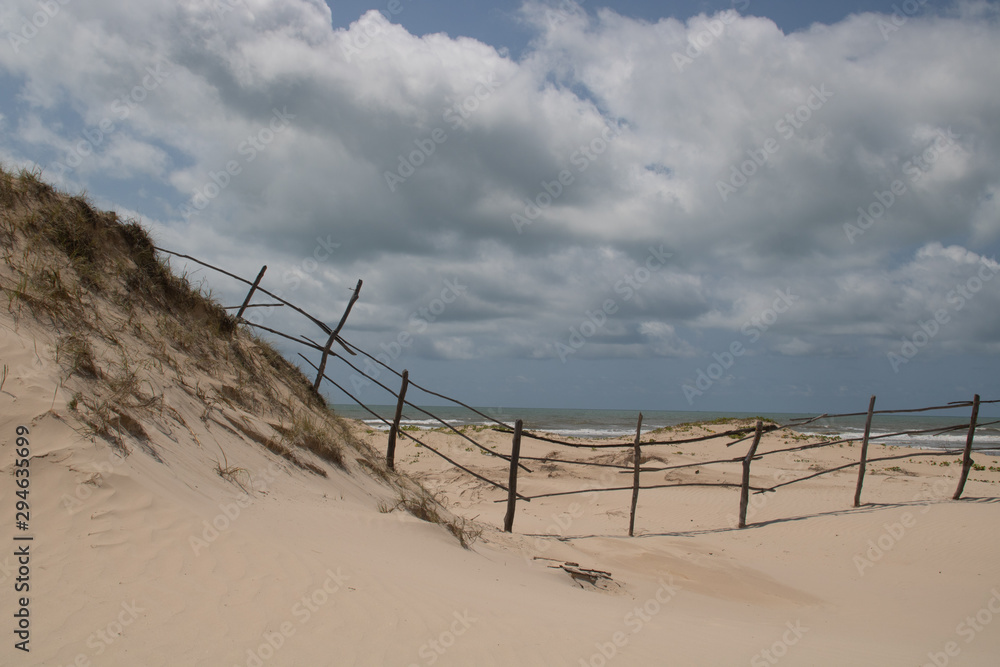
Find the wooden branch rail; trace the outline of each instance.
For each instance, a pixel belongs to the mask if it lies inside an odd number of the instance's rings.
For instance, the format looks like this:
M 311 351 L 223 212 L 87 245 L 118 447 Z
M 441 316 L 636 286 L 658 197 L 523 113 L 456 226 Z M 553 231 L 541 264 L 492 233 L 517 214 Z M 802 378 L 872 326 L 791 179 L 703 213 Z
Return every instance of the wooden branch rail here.
M 408 401 L 404 401 L 405 404 L 423 413 L 441 423 L 452 430 L 487 454 L 508 461 L 510 457 L 494 451 L 482 445 L 473 439 L 462 433 L 446 422 L 446 421 L 424 409 Z M 398 398 L 398 394 L 390 388 L 376 379 L 364 374 L 364 372 L 346 359 L 337 355 L 333 355 L 345 363 L 357 372 L 362 374 L 376 384 L 384 389 L 392 395 Z M 522 464 L 519 466 L 527 472 L 534 472 Z M 408 381 L 408 386 L 417 386 L 412 381 Z M 309 362 L 311 366 L 315 369 L 315 365 Z
M 441 398 L 467 409 L 483 418 L 507 429 L 506 433 L 512 433 L 511 426 L 484 413 L 456 399 L 431 390 L 424 387 L 411 380 L 409 385 L 430 395 Z M 399 372 L 365 351 L 345 341 L 342 342 L 349 348 L 367 357 L 371 360 L 399 376 Z
M 520 459 L 525 460 L 536 461 L 544 463 L 562 463 L 570 465 L 575 465 L 615 469 L 622 473 L 631 473 L 633 469 L 633 465 L 626 466 L 614 464 L 598 463 L 583 461 L 577 461 L 564 459 L 543 457 L 533 457 L 521 456 Z M 643 468 L 642 472 L 647 471 Z
M 400 430 L 398 434 L 408 438 L 447 461 L 457 468 L 476 478 L 504 491 L 508 491 L 507 487 L 497 483 L 463 466 L 431 446 L 404 430 Z M 355 397 L 348 392 L 340 385 L 324 374 L 324 379 L 335 386 L 364 408 L 382 422 L 391 427 L 392 424 L 378 415 Z M 316 368 L 315 364 L 303 356 L 299 355 L 314 368 Z M 518 495 L 519 499 L 530 502 L 530 498 Z
M 682 482 L 681 483 L 648 485 L 641 485 L 639 490 L 650 490 L 671 488 L 696 487 L 739 488 L 743 488 L 740 483 L 717 482 L 692 482 L 688 483 Z M 592 488 L 573 491 L 556 492 L 525 497 L 519 495 L 519 499 L 535 499 L 604 492 L 631 491 L 634 486 L 630 486 Z M 769 489 L 750 485 L 750 490 L 758 493 L 772 491 Z M 493 501 L 496 504 L 506 502 L 505 498 Z
M 278 303 L 276 304 L 250 304 L 246 306 L 231 306 L 223 307 L 224 310 L 235 310 L 243 308 L 245 309 L 256 308 L 285 307 L 285 304 Z M 240 314 L 236 317 L 242 317 Z
M 239 281 L 252 286 L 254 283 L 233 273 L 207 263 L 190 256 L 161 248 L 154 245 L 153 248 L 158 251 L 192 261 L 198 264 L 214 270 Z M 256 290 L 273 298 L 294 310 L 304 316 L 322 329 L 326 333 L 330 333 L 331 329 L 323 322 L 297 306 L 266 290 L 258 286 Z
M 271 328 L 244 320 L 244 324 L 254 328 L 263 330 L 273 334 L 287 339 L 310 348 L 322 351 L 322 347 L 313 343 L 294 337 Z
M 473 471 L 460 464 L 431 446 L 426 444 L 410 433 L 406 431 L 400 431 L 400 434 L 414 441 L 418 444 L 447 461 L 457 468 L 476 478 L 489 484 L 503 491 L 508 491 L 508 488 Z M 519 499 L 530 502 L 531 498 L 518 495 Z
M 455 433 L 462 438 L 475 446 L 485 453 L 509 461 L 510 457 L 496 452 L 481 444 L 445 420 L 422 408 L 406 400 L 407 405 L 430 417 Z M 533 471 L 522 464 L 518 464 L 520 468 L 529 473 Z
M 522 436 L 540 441 L 574 448 L 589 449 L 615 448 L 620 449 L 634 446 L 633 442 L 623 443 L 619 442 L 598 444 L 576 443 L 548 437 L 525 431 Z M 698 437 L 678 440 L 660 441 L 646 441 L 641 444 L 651 446 L 683 444 L 706 441 L 728 437 L 732 435 L 753 432 L 754 428 L 742 428 Z M 785 427 L 779 427 L 775 425 L 764 426 L 764 432 L 779 430 Z M 494 428 L 492 430 L 502 433 L 510 434 L 511 430 L 506 430 Z M 730 445 L 737 444 L 744 439 L 733 441 Z
M 352 394 L 339 384 L 328 376 L 324 375 L 324 379 L 329 382 L 345 394 L 370 414 L 387 426 L 391 427 L 391 423 L 376 413 Z M 310 360 L 300 353 L 299 355 L 302 359 L 315 368 L 315 365 Z
M 867 459 L 867 463 L 873 463 L 923 457 L 944 456 L 953 456 L 962 454 L 962 450 L 943 450 L 939 451 L 933 451 L 912 453 L 900 455 Z M 771 492 L 783 487 L 850 468 L 859 465 L 861 462 L 852 462 L 834 468 L 823 470 L 808 476 L 788 481 L 762 490 L 766 492 Z

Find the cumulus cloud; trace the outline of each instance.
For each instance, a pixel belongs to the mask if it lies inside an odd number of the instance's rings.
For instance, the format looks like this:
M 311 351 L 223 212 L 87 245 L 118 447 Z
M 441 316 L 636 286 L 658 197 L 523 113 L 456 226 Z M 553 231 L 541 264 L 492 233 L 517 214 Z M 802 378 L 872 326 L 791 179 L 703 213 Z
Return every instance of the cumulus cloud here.
M 761 345 L 782 357 L 879 355 L 936 309 L 949 308 L 949 293 L 994 261 L 1000 229 L 996 198 L 1000 180 L 1000 28 L 995 4 L 959 3 L 937 14 L 915 15 L 887 34 L 881 14 L 863 14 L 786 35 L 771 20 L 730 12 L 648 22 L 601 9 L 594 13 L 527 2 L 519 15 L 536 37 L 519 59 L 476 40 L 439 34 L 415 36 L 372 10 L 345 28 L 333 28 L 329 7 L 319 0 L 151 1 L 139 4 L 67 3 L 27 40 L 2 45 L 0 62 L 13 93 L 3 107 L 4 155 L 12 161 L 32 159 L 66 187 L 132 193 L 123 198 L 153 224 L 165 244 L 253 274 L 264 261 L 282 290 L 333 320 L 359 276 L 366 286 L 350 327 L 363 339 L 382 344 L 423 323 L 409 354 L 429 358 L 557 359 L 559 345 L 610 300 L 614 308 L 577 357 L 697 358 L 768 310 L 781 291 L 793 291 L 796 303 L 769 326 Z M 997 345 L 996 284 L 988 283 L 941 332 L 942 349 L 982 351 Z M 15 0 L 2 17 L 12 35 L 39 9 L 35 2 Z M 420 319 L 450 279 L 468 287 L 440 313 Z M 671 256 L 651 269 L 657 251 Z

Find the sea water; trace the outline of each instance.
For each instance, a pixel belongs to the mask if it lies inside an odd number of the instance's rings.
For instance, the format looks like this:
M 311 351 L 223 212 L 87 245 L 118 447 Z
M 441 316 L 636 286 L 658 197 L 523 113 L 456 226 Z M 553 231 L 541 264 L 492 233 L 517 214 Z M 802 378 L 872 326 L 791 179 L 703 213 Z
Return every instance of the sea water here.
M 439 406 L 423 407 L 434 417 L 406 405 L 401 425 L 426 429 L 442 427 L 444 422 L 452 426 L 498 426 L 497 421 L 512 427 L 517 418 L 523 420 L 525 429 L 581 438 L 630 438 L 634 436 L 639 410 L 519 408 L 476 408 L 481 414 L 456 406 Z M 882 444 L 937 449 L 962 449 L 966 441 L 970 408 L 948 411 L 949 416 L 929 413 L 874 415 L 871 431 L 873 441 Z M 646 433 L 661 428 L 685 423 L 713 421 L 719 419 L 741 419 L 767 418 L 784 425 L 811 419 L 817 415 L 797 413 L 765 413 L 682 411 L 643 411 L 642 433 Z M 862 438 L 866 415 L 860 414 L 851 417 L 825 418 L 794 428 L 798 433 L 845 438 Z M 363 421 L 374 429 L 387 430 L 395 411 L 395 406 L 369 406 L 378 417 L 355 405 L 335 405 L 334 410 L 344 417 Z M 1000 424 L 993 424 L 997 419 L 980 417 L 975 435 L 974 450 L 1000 455 Z M 911 432 L 957 426 L 949 432 L 924 434 Z

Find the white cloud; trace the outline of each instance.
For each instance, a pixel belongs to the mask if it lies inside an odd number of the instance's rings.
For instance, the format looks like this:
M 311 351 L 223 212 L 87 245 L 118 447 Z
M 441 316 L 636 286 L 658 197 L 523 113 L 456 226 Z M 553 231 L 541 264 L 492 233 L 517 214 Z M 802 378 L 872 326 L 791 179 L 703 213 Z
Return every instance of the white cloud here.
M 254 272 L 259 258 L 304 301 L 336 318 L 347 288 L 362 276 L 367 287 L 352 323 L 373 338 L 395 335 L 448 278 L 469 284 L 468 294 L 428 327 L 437 340 L 418 348 L 431 357 L 555 357 L 554 344 L 609 298 L 619 307 L 585 352 L 589 356 L 690 356 L 698 346 L 692 332 L 734 332 L 773 303 L 775 291 L 791 288 L 802 299 L 770 329 L 775 349 L 787 355 L 848 354 L 880 349 L 937 305 L 982 255 L 995 256 L 1000 226 L 995 195 L 1000 184 L 1000 31 L 993 6 L 962 4 L 952 15 L 915 18 L 885 40 L 870 13 L 786 36 L 770 19 L 721 15 L 643 22 L 602 9 L 595 15 L 575 13 L 552 25 L 541 4 L 527 3 L 521 16 L 539 35 L 519 62 L 478 41 L 439 34 L 416 36 L 369 13 L 346 29 L 333 29 L 328 7 L 318 0 L 248 1 L 221 15 L 208 2 L 159 0 L 125 6 L 109 2 L 69 3 L 20 52 L 0 48 L 0 66 L 18 83 L 2 125 L 19 128 L 3 154 L 48 164 L 66 157 L 86 130 L 113 116 L 117 128 L 66 181 L 82 188 L 108 178 L 158 191 L 146 212 L 166 244 Z M 967 349 L 983 349 L 995 341 L 996 299 L 985 290 L 942 337 Z M 628 299 L 615 286 L 644 265 L 650 248 L 663 244 L 674 256 Z M 169 75 L 122 119 L 108 114 L 161 62 Z M 906 186 L 860 236 L 844 232 L 896 182 Z M 342 245 L 320 271 L 302 270 L 321 237 Z M 957 138 L 914 173 L 911 164 L 951 128 Z M 186 221 L 178 212 L 222 181 L 227 183 Z M 534 206 L 539 214 L 520 234 L 510 217 Z M 279 133 L 270 127 L 277 109 L 295 116 Z M 37 5 L 19 0 L 8 11 L 28 15 Z M 386 184 L 386 171 L 401 177 L 393 193 Z M 719 182 L 735 187 L 724 201 Z M 459 124 L 454 109 L 472 108 Z

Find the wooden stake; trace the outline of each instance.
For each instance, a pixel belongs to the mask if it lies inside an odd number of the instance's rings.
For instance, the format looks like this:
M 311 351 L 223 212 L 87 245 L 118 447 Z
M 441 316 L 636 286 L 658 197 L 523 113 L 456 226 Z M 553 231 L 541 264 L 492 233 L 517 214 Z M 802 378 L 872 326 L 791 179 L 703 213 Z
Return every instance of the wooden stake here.
M 969 428 L 963 458 L 963 465 L 961 474 L 957 489 L 953 497 L 954 500 L 959 500 L 964 490 L 968 475 L 973 464 L 973 460 L 971 456 L 973 441 L 977 423 L 980 400 L 980 396 L 976 394 L 973 400 L 973 405 Z
M 519 418 L 515 423 L 515 428 L 513 438 L 508 487 L 508 499 L 507 510 L 504 521 L 504 531 L 510 533 L 512 529 L 516 506 L 517 494 L 517 477 L 518 463 L 520 452 L 521 437 L 523 426 L 523 421 Z
M 872 395 L 870 399 L 861 449 L 861 455 L 856 490 L 854 498 L 854 507 L 859 507 L 863 484 L 866 471 L 866 466 L 870 431 L 873 415 L 876 396 Z
M 746 528 L 746 515 L 748 507 L 749 497 L 750 465 L 758 447 L 762 432 L 762 423 L 759 419 L 756 424 L 755 436 L 751 446 L 743 462 L 743 470 L 739 520 L 739 528 Z
M 394 457 L 398 432 L 400 427 L 400 422 L 409 380 L 408 379 L 408 370 L 404 370 L 402 374 L 402 384 L 398 396 L 397 404 L 393 422 L 390 429 L 386 457 L 386 462 L 387 466 L 390 470 L 394 470 Z
M 634 444 L 633 488 L 629 528 L 629 535 L 631 538 L 634 534 L 634 527 L 640 481 L 640 472 L 641 450 L 640 439 L 643 416 L 641 412 L 639 415 Z
M 314 389 L 318 392 L 321 385 L 328 357 L 332 347 L 345 323 L 356 301 L 358 300 L 363 281 L 359 278 L 356 288 L 336 329 L 332 331 L 323 352 L 319 366 L 318 373 L 314 383 Z
M 267 269 L 267 265 L 264 265 L 257 276 L 250 289 L 236 316 L 237 320 L 241 319 L 260 283 Z

